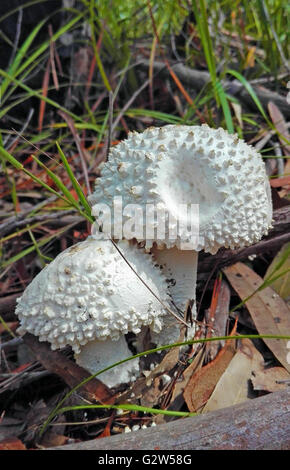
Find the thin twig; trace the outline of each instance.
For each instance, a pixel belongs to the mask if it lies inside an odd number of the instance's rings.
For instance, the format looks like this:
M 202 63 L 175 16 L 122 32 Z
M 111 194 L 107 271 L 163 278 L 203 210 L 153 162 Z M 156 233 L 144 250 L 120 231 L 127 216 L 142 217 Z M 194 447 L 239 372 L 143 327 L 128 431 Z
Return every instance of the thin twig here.
M 109 107 L 108 114 L 109 112 L 108 127 L 108 132 L 106 148 L 106 152 L 105 154 L 107 159 L 109 154 L 111 143 L 112 136 L 112 132 L 113 110 L 114 101 L 113 92 L 111 91 L 109 91 Z
M 270 143 L 273 148 L 274 148 L 274 152 L 277 158 L 275 160 L 277 168 L 277 173 L 279 176 L 283 176 L 284 174 L 284 164 L 283 155 L 279 142 L 276 143 L 270 140 Z
M 13 223 L 9 223 L 5 228 L 5 223 L 0 225 L 0 233 L 1 237 L 3 237 L 7 234 L 14 230 L 27 225 L 38 222 L 44 222 L 57 218 L 65 217 L 66 216 L 75 213 L 75 212 L 74 208 L 73 210 L 69 210 L 57 211 L 55 213 L 51 213 L 41 214 L 19 220 L 14 220 Z M 2 234 L 1 231 L 1 227 L 2 229 Z
M 72 134 L 79 153 L 80 158 L 85 182 L 87 189 L 88 194 L 91 194 L 90 184 L 88 174 L 88 170 L 87 168 L 85 156 L 81 145 L 81 141 L 73 121 L 73 119 L 64 112 L 60 110 L 58 112 L 65 121 L 66 121 L 69 128 Z
M 270 28 L 280 56 L 285 67 L 289 72 L 290 70 L 289 64 L 285 56 L 280 43 L 272 22 L 271 18 L 264 0 L 262 0 L 261 4 L 263 9 L 264 14 L 266 18 L 268 24 Z
M 21 129 L 17 134 L 12 141 L 13 142 L 10 142 L 7 150 L 11 151 L 11 148 L 17 143 L 19 139 L 25 131 L 29 124 L 32 117 L 34 113 L 34 108 L 30 108 L 27 118 L 24 123 L 23 127 Z M 4 147 L 6 147 L 8 142 L 9 136 L 9 134 L 6 139 L 4 141 Z
M 170 64 L 172 70 L 181 81 L 196 90 L 199 91 L 211 80 L 209 72 L 202 70 L 193 69 L 181 63 L 175 63 Z M 285 117 L 290 117 L 290 107 L 285 98 L 276 92 L 254 85 L 253 86 L 254 91 L 263 106 L 267 105 L 269 101 L 273 101 L 278 107 Z M 238 95 L 240 99 L 248 105 L 253 106 L 253 102 L 252 98 L 241 82 L 236 79 L 232 81 L 224 79 L 221 82 L 225 90 L 232 95 Z M 169 74 L 169 70 L 163 62 L 159 61 L 154 61 L 154 68 L 157 73 L 168 76 Z M 147 70 L 150 63 L 148 60 L 143 60 L 139 67 Z
M 147 79 L 143 84 L 143 85 L 136 90 L 133 94 L 130 99 L 124 106 L 120 112 L 112 125 L 112 134 L 121 119 L 125 113 L 129 108 L 135 100 L 140 93 L 149 85 L 150 81 L 150 79 Z
M 20 37 L 21 31 L 21 27 L 23 16 L 23 8 L 20 6 L 18 13 L 18 16 L 17 20 L 15 37 L 13 43 L 13 49 L 10 58 L 8 66 L 8 70 L 11 65 L 15 57 Z

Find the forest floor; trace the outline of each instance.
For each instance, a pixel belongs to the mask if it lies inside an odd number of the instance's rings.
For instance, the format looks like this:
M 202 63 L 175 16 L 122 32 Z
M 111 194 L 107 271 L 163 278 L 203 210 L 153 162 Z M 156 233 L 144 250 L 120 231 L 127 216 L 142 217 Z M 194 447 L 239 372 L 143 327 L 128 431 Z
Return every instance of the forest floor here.
M 245 2 L 223 2 L 199 0 L 190 5 L 186 0 L 114 2 L 109 9 L 107 2 L 75 1 L 67 9 L 58 0 L 32 5 L 19 1 L 11 2 L 11 12 L 0 10 L 1 47 L 0 70 L 0 248 L 0 449 L 41 449 L 129 432 L 196 413 L 205 413 L 290 387 L 290 342 L 263 337 L 267 335 L 290 337 L 289 301 L 290 297 L 290 128 L 289 25 L 289 5 L 284 0 Z M 143 375 L 134 382 L 112 390 L 106 388 L 98 377 L 88 380 L 89 374 L 75 363 L 70 348 L 55 352 L 31 335 L 18 336 L 19 319 L 15 314 L 16 300 L 42 268 L 68 247 L 85 239 L 90 234 L 91 214 L 84 200 L 93 189 L 95 180 L 100 174 L 99 164 L 107 159 L 108 150 L 133 131 L 141 132 L 148 127 L 170 124 L 200 125 L 204 123 L 215 128 L 221 127 L 243 139 L 261 153 L 271 185 L 273 208 L 273 229 L 255 245 L 235 250 L 221 249 L 214 256 L 201 252 L 199 258 L 197 288 L 198 326 L 195 341 L 180 353 L 180 348 L 174 347 L 153 356 L 159 364 L 153 371 L 143 357 Z M 229 334 L 236 339 L 224 340 Z

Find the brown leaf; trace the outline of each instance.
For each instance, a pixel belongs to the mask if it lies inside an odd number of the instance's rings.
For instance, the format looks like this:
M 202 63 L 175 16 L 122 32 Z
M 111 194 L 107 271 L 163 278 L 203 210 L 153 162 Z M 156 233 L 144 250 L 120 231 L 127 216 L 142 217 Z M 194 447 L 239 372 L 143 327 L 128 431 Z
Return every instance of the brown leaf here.
M 271 392 L 279 391 L 280 390 L 285 390 L 289 386 L 290 382 L 290 374 L 282 367 L 273 367 L 268 369 L 263 370 L 257 369 L 259 370 L 254 370 L 251 379 L 253 386 L 254 390 L 261 390 Z
M 279 196 L 282 198 L 284 198 L 288 196 L 289 194 L 289 186 L 285 186 L 287 187 L 281 189 L 279 192 Z M 290 173 L 290 159 L 287 159 L 287 160 L 284 167 L 284 175 L 289 175 Z
M 192 375 L 203 366 L 202 365 L 204 359 L 205 349 L 203 346 L 198 352 L 190 364 L 183 372 L 181 380 L 177 380 L 174 385 L 171 399 L 170 404 L 167 409 L 179 410 L 183 407 L 184 401 L 183 394 Z
M 37 358 L 47 370 L 58 375 L 71 387 L 75 387 L 91 375 L 85 370 L 71 360 L 67 358 L 59 351 L 52 351 L 48 342 L 39 342 L 36 337 L 28 333 L 23 336 L 24 341 L 32 350 Z M 99 401 L 103 403 L 110 404 L 114 402 L 114 398 L 109 388 L 99 380 L 97 378 L 93 378 L 81 387 L 80 392 L 87 394 L 89 399 Z
M 283 177 L 272 179 L 271 178 L 270 183 L 271 187 L 275 187 L 276 188 L 290 185 L 290 176 L 283 176 Z
M 290 335 L 290 318 L 289 309 L 283 299 L 270 287 L 267 287 L 262 290 L 255 293 L 245 304 L 254 322 L 259 334 L 276 335 Z M 241 299 L 245 299 L 252 295 L 254 291 L 262 285 L 263 279 L 247 266 L 239 262 L 232 266 L 224 268 L 223 270 L 232 286 L 239 295 Z M 290 372 L 290 364 L 287 363 L 287 340 L 271 339 L 264 339 L 265 342 L 282 365 Z
M 202 411 L 203 413 L 230 406 L 243 402 L 251 398 L 249 392 L 249 382 L 253 369 L 259 369 L 263 368 L 264 361 L 262 356 L 255 347 L 251 341 L 247 339 L 242 339 L 238 350 L 234 356 L 226 369 L 220 378 L 211 396 Z
M 196 412 L 205 404 L 211 395 L 220 377 L 228 366 L 235 353 L 235 348 L 232 340 L 229 340 L 213 361 L 209 363 L 192 376 L 187 385 L 183 395 L 186 403 L 190 412 Z
M 47 431 L 44 436 L 40 443 L 40 446 L 46 448 L 55 447 L 64 445 L 68 442 L 69 438 L 68 437 L 61 434 L 58 434 L 53 431 Z
M 275 276 L 284 273 L 282 272 L 286 273 L 282 275 L 271 284 L 271 287 L 285 300 L 290 299 L 290 257 L 288 257 L 280 268 L 275 272 Z M 286 243 L 281 249 L 275 257 L 268 268 L 264 278 L 267 278 L 271 274 L 283 257 L 283 256 L 287 256 L 286 250 L 289 250 L 290 246 L 290 243 Z M 284 272 L 288 270 L 288 272 Z
M 229 312 L 230 296 L 230 290 L 228 285 L 225 281 L 221 281 L 217 299 L 214 309 L 210 308 L 208 314 L 210 317 L 208 320 L 206 317 L 206 321 L 207 325 L 213 318 L 213 324 L 214 336 L 224 336 L 226 333 L 226 329 Z M 224 341 L 220 341 L 208 342 L 205 346 L 206 351 L 206 355 L 211 361 L 215 358 L 218 352 L 224 344 Z
M 277 106 L 271 101 L 269 101 L 268 106 L 269 113 L 273 122 L 273 123 L 281 136 L 279 134 L 279 139 L 285 155 L 289 155 L 290 151 L 290 145 L 286 144 L 285 139 L 289 141 L 290 141 L 290 135 L 287 126 L 286 122 L 283 115 Z
M 6 439 L 1 441 L 0 444 L 0 451 L 7 450 L 27 450 L 25 446 L 19 439 L 15 438 L 8 438 Z

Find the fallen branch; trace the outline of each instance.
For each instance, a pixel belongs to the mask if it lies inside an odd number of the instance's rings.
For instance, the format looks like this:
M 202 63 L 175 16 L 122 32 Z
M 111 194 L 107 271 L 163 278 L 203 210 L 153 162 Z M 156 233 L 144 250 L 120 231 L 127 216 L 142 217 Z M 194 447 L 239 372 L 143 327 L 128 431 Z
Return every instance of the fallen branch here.
M 217 269 L 234 264 L 238 261 L 246 259 L 250 256 L 257 255 L 268 252 L 270 250 L 275 250 L 279 248 L 290 240 L 290 206 L 286 206 L 274 211 L 273 220 L 274 218 L 273 227 L 268 236 L 264 238 L 259 242 L 253 245 L 240 249 L 234 250 L 220 249 L 215 256 L 202 252 L 200 253 L 198 271 L 201 273 L 206 273 L 211 271 L 215 267 Z
M 180 63 L 171 65 L 171 68 L 181 82 L 199 91 L 208 83 L 211 81 L 210 75 L 207 71 L 203 71 L 192 69 Z M 290 118 L 290 107 L 286 100 L 286 97 L 282 96 L 275 92 L 258 85 L 252 83 L 252 87 L 263 106 L 266 108 L 269 102 L 270 101 L 274 102 L 286 118 Z M 242 83 L 237 80 L 229 81 L 231 80 L 222 80 L 222 84 L 228 93 L 238 97 L 249 106 L 253 107 L 255 105 L 251 97 L 242 84 Z M 154 61 L 154 70 L 164 76 L 170 77 L 168 69 L 164 63 L 160 61 Z M 148 60 L 144 60 L 139 66 L 148 71 L 150 64 Z
M 189 418 L 181 419 L 152 428 L 88 441 L 54 448 L 54 450 L 157 450 L 208 450 L 219 449 L 232 450 L 261 449 L 265 450 L 274 449 L 290 450 L 290 387 L 289 390 L 272 393 L 260 398 L 253 399 L 237 405 Z

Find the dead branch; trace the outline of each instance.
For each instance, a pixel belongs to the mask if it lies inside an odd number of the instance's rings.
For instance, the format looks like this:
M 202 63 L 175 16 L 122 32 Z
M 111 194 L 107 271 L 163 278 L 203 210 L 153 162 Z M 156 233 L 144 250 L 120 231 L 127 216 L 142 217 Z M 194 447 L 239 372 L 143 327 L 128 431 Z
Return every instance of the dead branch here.
M 223 450 L 270 450 L 277 449 L 290 450 L 290 387 L 288 390 L 272 393 L 260 398 L 253 399 L 237 405 L 193 417 L 178 420 L 157 426 L 157 427 L 88 441 L 54 448 L 54 450 L 137 450 L 211 450 L 216 449 Z
M 290 206 L 286 206 L 274 211 L 273 218 L 273 228 L 267 237 L 264 238 L 259 242 L 254 245 L 236 250 L 232 250 L 220 249 L 216 255 L 212 255 L 202 252 L 200 255 L 198 272 L 202 273 L 209 272 L 215 267 L 218 269 L 230 265 L 254 255 L 259 255 L 268 251 L 277 249 L 290 240 Z
M 211 81 L 210 75 L 207 71 L 203 71 L 192 69 L 180 63 L 171 65 L 171 68 L 184 85 L 185 84 L 199 91 L 208 83 Z M 290 118 L 290 108 L 285 97 L 256 84 L 252 85 L 254 91 L 264 107 L 267 107 L 269 101 L 274 102 L 286 118 Z M 239 97 L 243 102 L 252 107 L 255 106 L 251 97 L 239 80 L 234 79 L 233 81 L 227 80 L 222 80 L 222 84 L 228 93 Z M 164 63 L 160 61 L 154 61 L 154 70 L 164 76 L 168 77 L 169 73 L 168 69 Z M 149 60 L 144 60 L 139 66 L 147 70 L 149 69 Z

